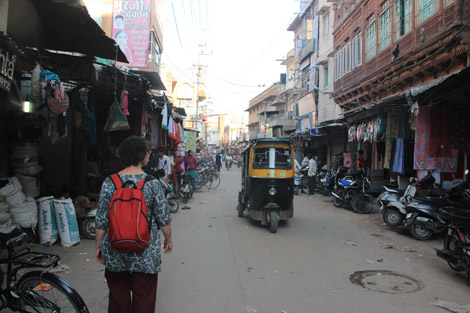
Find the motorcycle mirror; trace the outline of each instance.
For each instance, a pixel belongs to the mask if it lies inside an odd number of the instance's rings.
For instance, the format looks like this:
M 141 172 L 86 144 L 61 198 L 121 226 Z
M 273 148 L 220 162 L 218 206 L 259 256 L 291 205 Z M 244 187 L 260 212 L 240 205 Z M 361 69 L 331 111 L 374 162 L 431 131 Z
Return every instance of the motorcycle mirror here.
M 465 172 L 466 177 L 469 173 L 469 169 L 466 169 Z

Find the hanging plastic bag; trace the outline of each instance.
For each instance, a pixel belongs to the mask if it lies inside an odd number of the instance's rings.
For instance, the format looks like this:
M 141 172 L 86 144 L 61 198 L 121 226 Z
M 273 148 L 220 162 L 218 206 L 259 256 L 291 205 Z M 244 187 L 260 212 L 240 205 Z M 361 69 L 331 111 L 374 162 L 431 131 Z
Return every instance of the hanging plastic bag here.
M 106 131 L 111 131 L 126 130 L 130 129 L 130 127 L 127 119 L 120 107 L 120 105 L 116 98 L 115 102 L 111 105 L 108 118 L 104 129 Z

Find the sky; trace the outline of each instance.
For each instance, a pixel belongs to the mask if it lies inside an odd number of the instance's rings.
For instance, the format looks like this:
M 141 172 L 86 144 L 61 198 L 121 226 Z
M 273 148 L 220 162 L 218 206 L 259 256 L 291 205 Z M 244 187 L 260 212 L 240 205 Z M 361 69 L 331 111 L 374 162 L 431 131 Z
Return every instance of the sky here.
M 250 100 L 274 83 L 280 81 L 280 74 L 286 72 L 286 67 L 276 60 L 283 59 L 294 46 L 294 33 L 286 30 L 300 9 L 299 0 L 165 0 L 165 14 L 162 18 L 163 32 L 163 50 L 162 63 L 170 67 L 177 78 L 196 83 L 196 71 L 194 65 L 199 63 L 204 65 L 201 79 L 204 83 L 203 87 L 210 102 L 208 105 L 213 113 L 239 114 L 248 108 Z

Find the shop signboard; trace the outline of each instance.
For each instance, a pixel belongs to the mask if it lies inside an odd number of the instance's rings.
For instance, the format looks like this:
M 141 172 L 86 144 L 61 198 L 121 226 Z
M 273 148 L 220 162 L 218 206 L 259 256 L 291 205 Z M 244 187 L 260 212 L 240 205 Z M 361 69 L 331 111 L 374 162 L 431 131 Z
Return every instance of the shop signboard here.
M 10 93 L 12 79 L 13 77 L 15 61 L 16 61 L 16 55 L 12 54 L 8 51 L 1 49 L 0 50 L 0 88 Z
M 112 34 L 113 38 L 119 46 L 122 51 L 126 56 L 129 62 L 126 66 L 130 68 L 147 68 L 148 61 L 151 14 L 151 0 L 114 0 L 113 13 L 113 23 Z
M 191 131 L 186 131 L 185 129 L 184 134 L 185 147 L 186 151 L 192 150 L 190 151 L 196 151 L 197 143 L 197 132 Z

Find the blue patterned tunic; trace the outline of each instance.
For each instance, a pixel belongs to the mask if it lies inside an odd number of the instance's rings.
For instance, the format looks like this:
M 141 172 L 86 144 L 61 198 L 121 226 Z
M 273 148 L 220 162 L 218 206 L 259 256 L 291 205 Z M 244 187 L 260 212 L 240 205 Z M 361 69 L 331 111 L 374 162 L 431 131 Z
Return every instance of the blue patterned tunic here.
M 161 258 L 160 254 L 161 248 L 160 237 L 158 231 L 159 227 L 170 224 L 171 220 L 171 216 L 169 212 L 169 206 L 165 196 L 163 188 L 158 180 L 155 179 L 150 181 L 146 182 L 142 190 L 146 201 L 146 205 L 149 216 L 153 216 L 152 220 L 151 237 L 149 244 L 143 251 L 128 253 L 118 251 L 113 248 L 106 233 L 100 244 L 101 249 L 104 257 L 106 269 L 115 272 L 126 271 L 152 274 L 160 272 Z M 96 218 L 96 228 L 102 230 L 107 230 L 109 225 L 108 214 L 109 204 L 116 189 L 111 179 L 108 176 L 103 183 L 101 190 Z M 147 174 L 131 175 L 119 175 L 123 182 L 132 181 L 136 184 L 148 175 Z

